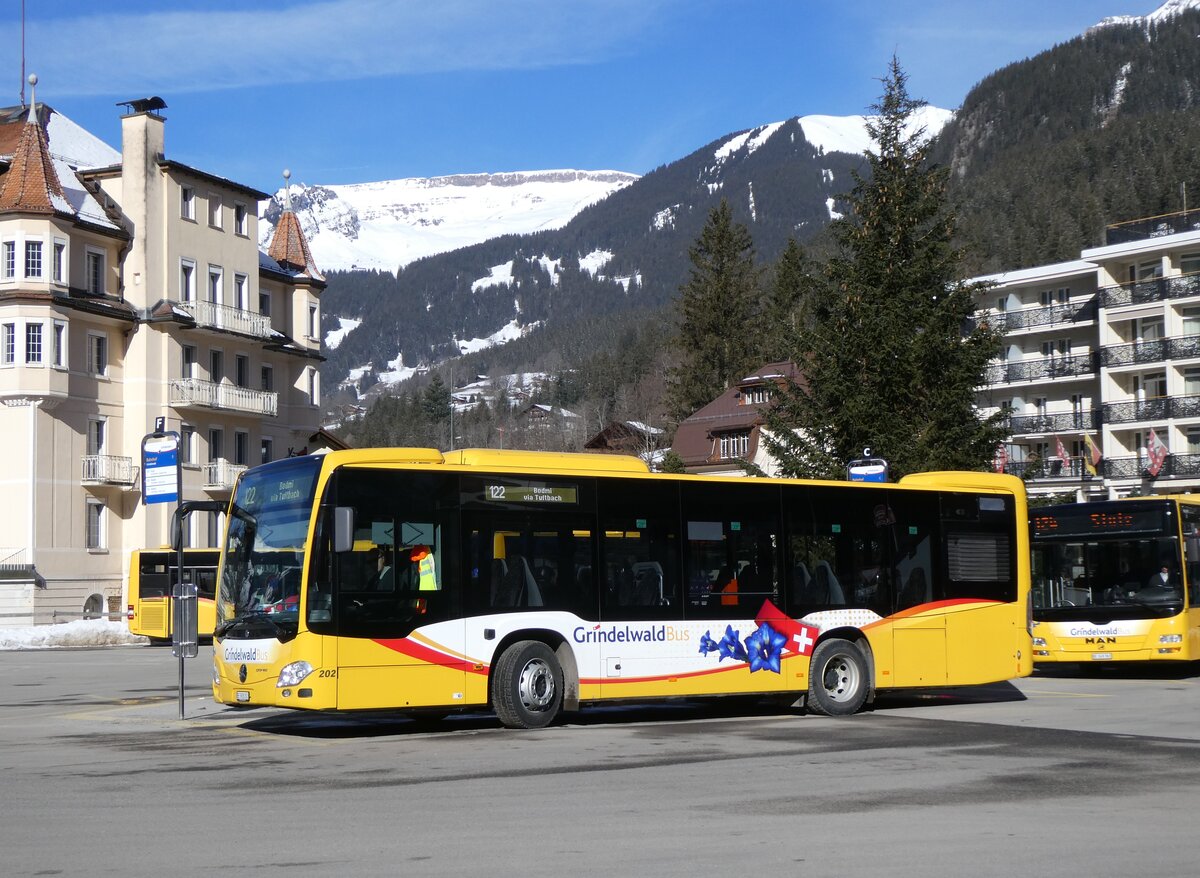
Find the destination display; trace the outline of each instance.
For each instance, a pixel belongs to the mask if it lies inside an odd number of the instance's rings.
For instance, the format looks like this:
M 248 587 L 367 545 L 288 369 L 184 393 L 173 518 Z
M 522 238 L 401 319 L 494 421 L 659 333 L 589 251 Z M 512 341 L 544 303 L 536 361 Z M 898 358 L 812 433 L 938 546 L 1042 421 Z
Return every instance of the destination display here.
M 521 485 L 504 485 L 490 484 L 485 486 L 485 498 L 490 501 L 514 503 L 542 504 L 547 503 L 576 504 L 578 500 L 578 489 L 574 487 L 556 487 Z
M 1170 506 L 1166 502 L 1121 502 L 1098 507 L 1095 503 L 1084 507 L 1048 507 L 1030 510 L 1033 538 L 1047 538 L 1139 533 L 1172 535 L 1176 528 L 1170 516 Z

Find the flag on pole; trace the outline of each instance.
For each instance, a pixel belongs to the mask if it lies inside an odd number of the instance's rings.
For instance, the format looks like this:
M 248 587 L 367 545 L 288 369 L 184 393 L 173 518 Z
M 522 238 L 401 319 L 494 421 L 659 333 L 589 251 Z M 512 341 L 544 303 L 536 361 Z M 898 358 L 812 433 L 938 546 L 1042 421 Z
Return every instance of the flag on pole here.
M 1055 439 L 1056 443 L 1056 455 L 1062 462 L 1065 468 L 1068 462 L 1069 457 L 1062 441 L 1060 437 L 1056 435 Z
M 1147 469 L 1149 473 L 1152 477 L 1157 477 L 1169 452 L 1167 446 L 1157 434 L 1153 428 L 1151 428 L 1147 449 L 1149 462 Z
M 996 455 L 994 459 L 994 469 L 996 473 L 1004 473 L 1008 462 L 1008 454 L 1006 444 L 1000 443 L 997 447 Z
M 1099 464 L 1102 459 L 1102 455 L 1098 447 L 1095 443 L 1090 434 L 1084 434 L 1085 453 L 1084 458 L 1084 465 L 1087 473 L 1093 476 L 1097 475 Z

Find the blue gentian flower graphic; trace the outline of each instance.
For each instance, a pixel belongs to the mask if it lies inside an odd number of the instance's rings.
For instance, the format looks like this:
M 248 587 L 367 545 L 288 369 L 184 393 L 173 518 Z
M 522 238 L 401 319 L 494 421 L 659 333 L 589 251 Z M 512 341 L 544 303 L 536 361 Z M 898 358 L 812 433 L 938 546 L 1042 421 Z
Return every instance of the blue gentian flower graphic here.
M 706 655 L 710 652 L 719 651 L 719 644 L 711 638 L 710 631 L 706 631 L 700 639 L 700 644 L 699 651 L 702 655 Z
M 780 662 L 782 649 L 787 644 L 787 637 L 781 633 L 774 630 L 768 623 L 764 622 L 752 635 L 746 639 L 746 647 L 749 652 L 750 672 L 767 669 L 777 673 L 781 672 Z
M 726 633 L 718 645 L 720 655 L 718 660 L 721 661 L 727 657 L 742 661 L 748 660 L 748 655 L 745 648 L 741 642 L 739 633 L 734 631 L 731 625 L 727 625 Z

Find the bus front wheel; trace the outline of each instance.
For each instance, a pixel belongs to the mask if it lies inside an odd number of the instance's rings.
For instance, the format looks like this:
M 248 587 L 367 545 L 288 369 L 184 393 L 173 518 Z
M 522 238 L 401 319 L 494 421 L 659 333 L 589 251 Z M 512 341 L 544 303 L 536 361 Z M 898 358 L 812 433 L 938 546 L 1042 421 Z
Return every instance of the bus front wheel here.
M 563 673 L 554 652 L 544 643 L 537 641 L 520 641 L 507 648 L 497 662 L 492 679 L 492 695 L 493 707 L 502 724 L 508 728 L 529 729 L 546 727 L 555 719 L 561 710 L 563 694 Z
M 831 638 L 822 642 L 816 647 L 811 660 L 809 672 L 809 686 L 806 708 L 813 713 L 826 716 L 843 716 L 855 713 L 862 707 L 867 698 L 869 678 L 866 660 L 858 646 L 850 641 L 838 638 Z

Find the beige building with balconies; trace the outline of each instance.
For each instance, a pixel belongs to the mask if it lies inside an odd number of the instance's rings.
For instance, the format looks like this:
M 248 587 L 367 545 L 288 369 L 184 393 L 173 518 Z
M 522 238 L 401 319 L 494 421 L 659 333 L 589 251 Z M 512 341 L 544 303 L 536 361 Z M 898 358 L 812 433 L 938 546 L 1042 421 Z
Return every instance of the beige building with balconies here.
M 240 470 L 308 447 L 319 430 L 319 298 L 324 286 L 294 213 L 285 210 L 267 253 L 258 248 L 258 203 L 268 194 L 166 158 L 161 100 L 134 101 L 120 119 L 122 148 L 118 152 L 45 105 L 0 109 L 0 625 L 30 624 L 123 608 L 131 550 L 168 544 L 172 504 L 144 504 L 141 494 L 141 443 L 159 418 L 180 435 L 184 499 L 226 499 Z M 217 545 L 220 515 L 192 515 L 184 541 L 193 546 Z
M 1001 360 L 991 366 L 979 399 L 986 413 L 1006 410 L 1009 438 L 996 462 L 1015 474 L 1027 476 L 1031 495 L 1074 494 L 1079 500 L 1192 491 L 1200 487 L 1200 215 L 1193 211 L 1114 225 L 1106 230 L 1106 245 L 1084 250 L 1078 260 L 977 278 L 996 285 L 979 299 L 980 315 L 1004 334 Z M 1161 445 L 1168 454 L 1158 461 L 1152 451 Z

